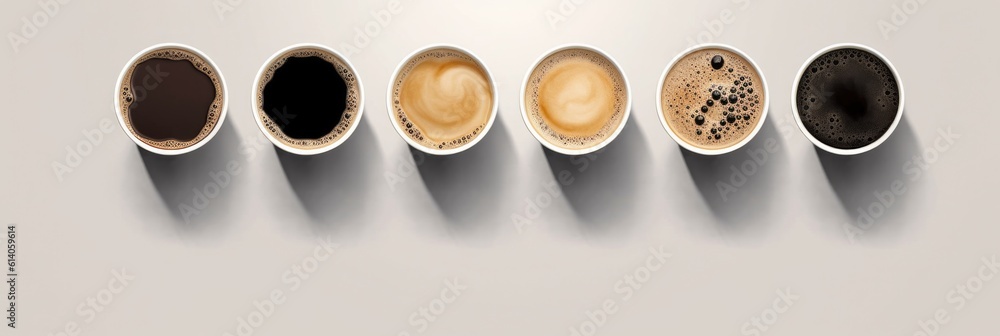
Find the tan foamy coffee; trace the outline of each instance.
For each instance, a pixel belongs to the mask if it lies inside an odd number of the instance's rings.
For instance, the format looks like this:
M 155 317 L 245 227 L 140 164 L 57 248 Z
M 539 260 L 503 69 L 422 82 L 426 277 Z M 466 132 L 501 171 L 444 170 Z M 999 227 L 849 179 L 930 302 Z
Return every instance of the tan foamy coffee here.
M 433 154 L 453 154 L 472 146 L 482 138 L 495 118 L 497 102 L 495 86 L 488 70 L 471 52 L 455 46 L 439 45 L 418 50 L 402 62 L 396 71 L 388 93 L 390 114 L 399 132 L 412 146 Z
M 704 154 L 721 154 L 737 149 L 750 140 L 759 129 L 767 110 L 766 84 L 762 75 L 754 63 L 738 50 L 723 45 L 704 45 L 693 48 L 682 54 L 667 68 L 661 81 L 658 97 L 660 117 L 669 134 L 680 144 L 687 149 Z
M 123 70 L 116 84 L 115 106 L 121 126 L 135 143 L 144 149 L 160 154 L 180 154 L 196 149 L 209 140 L 217 131 L 224 118 L 227 104 L 226 89 L 222 75 L 208 57 L 192 47 L 176 44 L 161 44 L 146 49 L 135 55 Z
M 596 150 L 610 142 L 624 126 L 630 107 L 630 96 L 627 80 L 618 65 L 607 55 L 593 48 L 584 46 L 569 46 L 558 48 L 540 59 L 525 80 L 522 99 L 522 106 L 526 123 L 540 141 L 549 148 L 560 153 L 577 155 Z

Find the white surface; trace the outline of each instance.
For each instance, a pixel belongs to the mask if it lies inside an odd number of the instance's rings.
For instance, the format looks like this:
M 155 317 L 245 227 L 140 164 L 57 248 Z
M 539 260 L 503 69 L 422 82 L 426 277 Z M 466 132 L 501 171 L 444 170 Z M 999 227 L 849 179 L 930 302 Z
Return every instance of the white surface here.
M 438 297 L 451 277 L 468 287 L 423 333 L 437 335 L 568 335 L 608 299 L 620 307 L 597 332 L 602 335 L 739 335 L 743 324 L 766 311 L 785 287 L 800 297 L 764 335 L 913 335 L 940 308 L 951 314 L 940 335 L 990 335 L 999 333 L 1000 278 L 993 278 L 960 310 L 946 299 L 950 290 L 976 276 L 982 258 L 1000 253 L 996 212 L 996 92 L 1000 66 L 994 63 L 997 1 L 928 1 L 886 40 L 876 22 L 890 19 L 895 1 L 585 1 L 553 29 L 544 13 L 559 10 L 558 0 L 487 2 L 419 0 L 401 2 L 401 9 L 361 53 L 348 56 L 363 77 L 369 97 L 363 123 L 345 144 L 324 155 L 302 158 L 277 153 L 256 127 L 247 98 L 255 72 L 273 52 L 296 42 L 317 42 L 341 50 L 387 1 L 286 2 L 244 1 L 220 20 L 210 1 L 71 1 L 15 54 L 8 45 L 0 49 L 5 129 L 1 136 L 0 221 L 19 224 L 19 328 L 2 334 L 48 335 L 74 322 L 90 335 L 234 335 L 238 321 L 277 288 L 288 297 L 253 335 L 417 335 L 409 316 Z M 88 139 L 81 132 L 115 120 L 108 92 L 123 65 L 139 50 L 162 41 L 189 44 L 207 53 L 224 71 L 233 100 L 223 130 L 206 146 L 185 156 L 166 158 L 144 154 L 116 127 L 60 182 L 51 164 L 66 161 L 66 149 Z M 730 155 L 707 159 L 683 152 L 659 126 L 652 91 L 664 66 L 725 9 L 734 17 L 712 41 L 733 45 L 755 58 L 770 81 L 771 111 L 758 139 Z M 847 159 L 822 155 L 796 130 L 787 97 L 796 71 L 816 50 L 837 42 L 864 43 L 884 53 L 900 71 L 907 91 L 906 116 L 890 140 L 869 155 Z M 495 74 L 500 94 L 500 114 L 487 138 L 461 156 L 446 160 L 415 158 L 395 133 L 381 103 L 393 67 L 412 50 L 431 43 L 452 43 L 475 51 Z M 590 43 L 617 57 L 637 94 L 627 129 L 604 152 L 575 162 L 545 152 L 519 120 L 518 88 L 533 59 L 563 43 Z M 908 189 L 855 245 L 849 241 L 843 226 L 897 179 Z M 239 163 L 240 171 L 190 226 L 182 221 L 177 204 L 190 201 L 230 159 Z M 281 279 L 284 272 L 313 253 L 318 235 L 343 245 L 294 291 Z M 615 290 L 617 282 L 646 262 L 649 248 L 662 246 L 674 255 L 627 301 Z M 106 289 L 113 270 L 124 268 L 136 279 L 90 322 L 77 306 Z M 725 202 L 715 184 L 768 145 L 778 150 Z M 918 179 L 906 162 L 918 151 L 933 148 L 942 129 L 962 134 Z M 41 8 L 35 1 L 5 1 L 0 10 L 0 27 L 12 32 Z M 555 199 L 519 234 L 511 214 L 524 214 L 527 198 L 547 200 Z M 554 197 L 545 185 L 565 169 L 574 180 Z M 402 182 L 389 186 L 386 173 L 399 174 Z

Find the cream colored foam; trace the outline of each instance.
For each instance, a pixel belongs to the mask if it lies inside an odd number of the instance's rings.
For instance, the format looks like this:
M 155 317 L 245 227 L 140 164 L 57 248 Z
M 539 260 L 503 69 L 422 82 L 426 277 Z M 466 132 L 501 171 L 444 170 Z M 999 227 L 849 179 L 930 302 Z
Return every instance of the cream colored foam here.
M 588 61 L 577 59 L 570 59 L 556 65 L 549 71 L 544 81 L 539 84 L 539 95 L 538 102 L 541 116 L 554 131 L 568 136 L 575 137 L 587 136 L 598 132 L 614 111 L 615 94 L 612 80 L 602 68 Z
M 551 143 L 564 148 L 573 150 L 591 147 L 604 141 L 614 133 L 623 120 L 627 99 L 624 77 L 610 60 L 595 52 L 583 49 L 569 49 L 552 54 L 540 62 L 532 72 L 525 88 L 525 104 L 529 121 L 538 134 Z
M 451 149 L 464 145 L 479 136 L 491 117 L 494 103 L 492 84 L 484 68 L 469 55 L 450 49 L 433 49 L 414 56 L 401 68 L 393 88 L 393 107 L 395 111 L 396 121 L 411 139 L 430 148 Z
M 412 122 L 420 128 L 428 139 L 436 143 L 449 142 L 471 133 L 488 121 L 492 106 L 491 87 L 487 76 L 477 64 L 461 58 L 438 58 L 425 60 L 413 68 L 407 75 L 401 88 L 400 105 Z
M 738 143 L 751 134 L 762 116 L 765 103 L 764 89 L 761 77 L 750 62 L 737 54 L 726 50 L 713 48 L 695 51 L 678 60 L 669 71 L 664 81 L 661 99 L 663 115 L 670 129 L 685 142 L 697 147 L 711 150 L 727 148 Z M 700 108 L 707 105 L 706 101 L 712 98 L 713 87 L 723 86 L 722 96 L 727 97 L 732 94 L 730 88 L 737 87 L 736 95 L 743 94 L 736 104 L 721 105 L 717 100 L 708 112 L 701 112 Z M 733 123 L 720 124 L 720 120 L 725 120 L 730 106 L 734 107 L 736 115 L 741 116 Z M 718 70 L 712 69 L 711 60 L 716 55 L 722 56 L 725 61 L 723 68 Z M 694 117 L 700 115 L 706 119 L 703 125 L 696 125 Z M 745 80 L 738 86 L 734 85 L 742 76 Z M 714 134 L 719 134 L 721 138 L 715 139 Z M 751 84 L 743 86 L 748 79 Z M 715 127 L 716 133 L 710 132 Z

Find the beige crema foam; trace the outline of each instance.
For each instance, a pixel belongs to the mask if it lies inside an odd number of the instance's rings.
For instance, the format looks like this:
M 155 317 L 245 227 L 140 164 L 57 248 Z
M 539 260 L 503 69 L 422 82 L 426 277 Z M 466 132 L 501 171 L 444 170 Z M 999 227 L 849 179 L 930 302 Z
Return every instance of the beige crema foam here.
M 454 149 L 467 144 L 481 135 L 493 112 L 494 101 L 492 83 L 484 68 L 472 57 L 462 52 L 450 49 L 433 49 L 416 55 L 401 67 L 393 87 L 393 105 L 395 120 L 410 139 L 426 147 L 442 150 Z
M 624 76 L 619 71 L 616 65 L 602 55 L 589 50 L 579 49 L 568 49 L 552 54 L 540 62 L 532 72 L 525 88 L 525 105 L 528 118 L 536 133 L 552 144 L 570 150 L 585 149 L 601 143 L 613 135 L 623 121 L 628 98 Z
M 186 50 L 174 48 L 165 48 L 151 51 L 137 58 L 122 78 L 121 89 L 118 102 L 123 119 L 130 133 L 144 143 L 155 148 L 170 150 L 174 150 L 186 148 L 198 143 L 208 137 L 219 121 L 223 106 L 224 94 L 220 78 L 216 75 L 216 70 L 207 61 L 196 54 Z M 205 125 L 197 136 L 189 141 L 180 141 L 172 139 L 160 141 L 147 138 L 136 132 L 130 119 L 130 107 L 136 100 L 132 86 L 132 79 L 135 72 L 136 66 L 151 59 L 186 60 L 190 62 L 200 71 L 210 78 L 215 88 L 216 95 L 214 100 Z
M 355 73 L 347 66 L 346 62 L 333 53 L 320 49 L 308 47 L 289 51 L 277 57 L 269 64 L 259 79 L 256 95 L 256 110 L 266 129 L 273 138 L 290 147 L 306 150 L 319 149 L 339 140 L 350 130 L 351 126 L 358 121 L 358 115 L 361 108 L 360 104 L 361 88 Z M 294 57 L 318 57 L 332 64 L 337 72 L 344 81 L 347 88 L 346 106 L 339 124 L 336 125 L 330 133 L 318 139 L 297 139 L 287 136 L 263 109 L 263 91 L 272 78 L 276 70 L 282 67 L 288 59 Z
M 675 63 L 666 76 L 661 94 L 661 100 L 663 115 L 668 126 L 682 141 L 699 148 L 710 150 L 724 149 L 737 144 L 753 133 L 761 117 L 765 103 L 763 83 L 759 74 L 750 62 L 738 54 L 722 49 L 711 48 L 695 51 L 685 56 Z M 721 68 L 715 69 L 712 64 L 712 59 L 719 55 L 723 61 Z

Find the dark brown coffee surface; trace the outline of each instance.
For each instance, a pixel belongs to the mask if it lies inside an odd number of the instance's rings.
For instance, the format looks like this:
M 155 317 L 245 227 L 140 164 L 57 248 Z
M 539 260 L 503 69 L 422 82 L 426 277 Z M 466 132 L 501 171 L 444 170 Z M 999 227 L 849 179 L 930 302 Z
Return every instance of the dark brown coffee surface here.
M 206 125 L 211 107 L 216 95 L 216 91 L 213 82 L 206 74 L 195 68 L 193 64 L 186 60 L 174 60 L 155 58 L 137 64 L 137 76 L 132 76 L 131 85 L 136 92 L 137 98 L 129 107 L 130 119 L 136 133 L 146 138 L 157 141 L 175 140 L 185 142 L 195 139 Z
M 861 49 L 848 48 L 830 51 L 817 58 L 806 68 L 801 77 L 796 92 L 795 101 L 801 121 L 810 134 L 821 142 L 832 147 L 842 149 L 855 149 L 867 146 L 877 141 L 888 132 L 896 120 L 901 102 L 901 95 L 897 80 L 890 66 L 876 55 Z
M 137 57 L 132 66 L 125 71 L 121 80 L 117 101 L 126 129 L 140 141 L 155 148 L 173 150 L 191 147 L 208 137 L 220 121 L 224 106 L 225 94 L 220 75 L 208 60 L 189 50 L 178 48 L 164 48 L 150 51 Z

